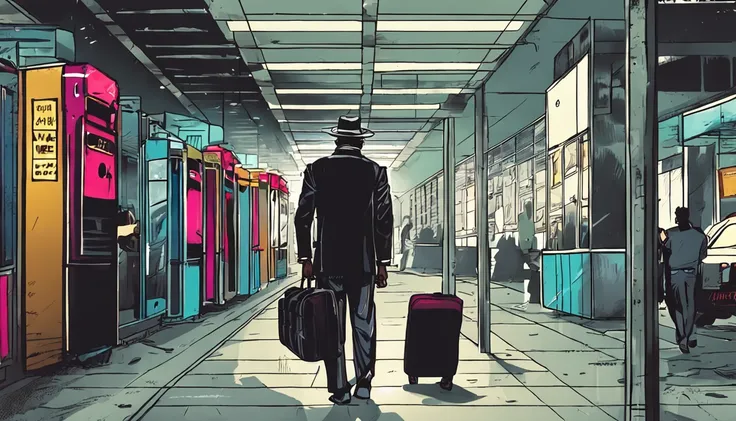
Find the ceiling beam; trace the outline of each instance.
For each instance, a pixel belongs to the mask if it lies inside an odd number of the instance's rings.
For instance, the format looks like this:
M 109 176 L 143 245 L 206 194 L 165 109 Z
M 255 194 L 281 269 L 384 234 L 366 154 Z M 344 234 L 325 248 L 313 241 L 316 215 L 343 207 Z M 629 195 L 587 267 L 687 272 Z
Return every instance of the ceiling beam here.
M 203 112 L 176 87 L 140 48 L 136 46 L 123 30 L 107 13 L 95 0 L 82 0 L 82 3 L 94 14 L 97 19 L 101 21 L 112 35 L 116 37 L 131 54 L 140 62 L 158 79 L 162 86 L 169 90 L 190 113 L 194 117 L 202 119 L 206 119 Z
M 374 77 L 376 38 L 376 32 L 378 13 L 378 6 L 379 0 L 364 0 L 363 4 L 362 21 L 362 60 L 361 75 L 362 93 L 360 107 L 360 113 L 361 117 L 366 123 L 370 122 L 371 107 Z

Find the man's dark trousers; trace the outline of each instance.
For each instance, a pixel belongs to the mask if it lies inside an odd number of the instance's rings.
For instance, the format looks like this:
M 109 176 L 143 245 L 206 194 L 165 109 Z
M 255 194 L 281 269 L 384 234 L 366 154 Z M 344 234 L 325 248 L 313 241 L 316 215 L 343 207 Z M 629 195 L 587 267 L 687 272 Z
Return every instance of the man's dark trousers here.
M 320 288 L 330 289 L 335 292 L 338 304 L 338 315 L 339 323 L 342 328 L 342 341 L 340 341 L 339 358 L 325 362 L 329 393 L 334 393 L 347 389 L 350 385 L 347 375 L 346 366 L 346 359 L 344 343 L 346 336 L 346 306 L 349 306 L 349 311 L 353 334 L 353 353 L 356 380 L 366 379 L 370 380 L 375 374 L 376 336 L 376 315 L 374 299 L 375 287 L 373 276 L 369 274 L 355 277 L 319 277 L 318 283 Z

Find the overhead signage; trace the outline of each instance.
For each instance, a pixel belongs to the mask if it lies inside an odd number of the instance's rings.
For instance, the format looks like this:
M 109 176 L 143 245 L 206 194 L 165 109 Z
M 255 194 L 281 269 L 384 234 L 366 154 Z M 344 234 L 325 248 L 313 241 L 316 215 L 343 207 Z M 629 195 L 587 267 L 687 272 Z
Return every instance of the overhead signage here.
M 32 135 L 31 148 L 32 181 L 58 181 L 58 144 L 57 129 L 58 125 L 57 116 L 57 99 L 52 99 L 34 100 L 32 102 Z
M 220 163 L 219 156 L 218 154 L 214 153 L 204 153 L 204 161 L 208 163 L 215 163 L 219 164 Z

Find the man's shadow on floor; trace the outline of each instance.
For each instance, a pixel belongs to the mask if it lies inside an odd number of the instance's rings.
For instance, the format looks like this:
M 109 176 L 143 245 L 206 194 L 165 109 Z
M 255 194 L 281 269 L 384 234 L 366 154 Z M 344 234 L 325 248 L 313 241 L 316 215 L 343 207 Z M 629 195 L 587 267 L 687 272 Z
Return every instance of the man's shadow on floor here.
M 399 415 L 394 413 L 383 413 L 373 400 L 363 400 L 354 397 L 350 404 L 342 406 L 335 405 L 331 407 L 317 407 L 311 408 L 293 397 L 280 393 L 273 389 L 266 387 L 256 375 L 247 377 L 239 379 L 238 385 L 252 389 L 259 389 L 269 392 L 263 396 L 263 400 L 271 406 L 294 408 L 294 412 L 285 419 L 278 421 L 308 421 L 312 420 L 337 421 L 404 421 Z M 325 394 L 325 403 L 329 403 L 327 394 Z
M 322 421 L 403 421 L 402 417 L 395 413 L 383 413 L 379 407 L 371 400 L 363 400 L 354 398 L 350 405 L 340 406 L 334 405 Z
M 460 404 L 467 404 L 478 400 L 484 397 L 475 394 L 461 387 L 454 385 L 451 391 L 444 390 L 437 384 L 425 384 L 407 385 L 403 386 L 403 390 L 412 393 L 426 396 L 422 403 L 424 405 L 435 405 L 439 403 Z

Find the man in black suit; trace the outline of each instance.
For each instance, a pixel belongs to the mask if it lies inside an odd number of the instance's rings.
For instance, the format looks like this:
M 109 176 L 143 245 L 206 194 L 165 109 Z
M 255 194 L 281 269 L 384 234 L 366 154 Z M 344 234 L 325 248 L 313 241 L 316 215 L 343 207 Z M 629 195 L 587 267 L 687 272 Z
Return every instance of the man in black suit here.
M 361 127 L 360 117 L 340 117 L 337 126 L 328 131 L 336 140 L 337 147 L 332 155 L 319 159 L 306 167 L 301 195 L 295 217 L 295 225 L 299 257 L 304 278 L 317 274 L 318 286 L 336 291 L 341 325 L 345 333 L 345 307 L 348 302 L 353 330 L 354 360 L 356 379 L 355 396 L 362 399 L 370 399 L 371 381 L 375 373 L 376 337 L 376 320 L 374 298 L 374 287 L 383 288 L 387 286 L 387 266 L 391 260 L 391 247 L 393 223 L 393 212 L 386 168 L 363 156 L 361 150 L 365 138 L 372 136 L 372 132 Z M 351 386 L 347 377 L 343 334 L 339 358 L 325 362 L 331 402 L 340 405 L 349 403 Z M 317 213 L 317 237 L 313 264 L 311 230 L 315 209 Z

